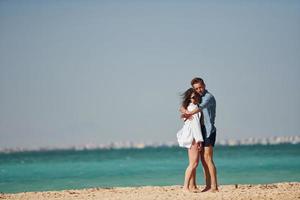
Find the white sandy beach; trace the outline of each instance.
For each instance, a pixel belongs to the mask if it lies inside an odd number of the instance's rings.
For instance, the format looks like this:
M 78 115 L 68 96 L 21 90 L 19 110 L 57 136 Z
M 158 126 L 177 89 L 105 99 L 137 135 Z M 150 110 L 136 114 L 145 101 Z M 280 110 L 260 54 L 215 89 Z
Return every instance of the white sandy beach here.
M 15 200 L 19 199 L 26 200 L 42 200 L 46 199 L 53 200 L 81 199 L 90 200 L 122 200 L 126 199 L 135 200 L 151 200 L 155 199 L 170 200 L 181 200 L 186 199 L 190 200 L 197 199 L 214 200 L 218 199 L 243 200 L 248 200 L 252 199 L 255 200 L 259 199 L 280 200 L 293 200 L 300 199 L 300 182 L 288 182 L 284 183 L 265 184 L 249 185 L 221 185 L 219 188 L 220 191 L 216 193 L 208 192 L 201 193 L 200 191 L 195 193 L 189 192 L 185 192 L 182 190 L 182 186 L 177 185 L 171 186 L 153 186 L 131 187 L 96 188 L 76 190 L 51 191 L 41 192 L 28 192 L 13 194 L 0 194 L 0 199 L 8 199 Z M 204 188 L 204 186 L 199 185 L 200 190 Z

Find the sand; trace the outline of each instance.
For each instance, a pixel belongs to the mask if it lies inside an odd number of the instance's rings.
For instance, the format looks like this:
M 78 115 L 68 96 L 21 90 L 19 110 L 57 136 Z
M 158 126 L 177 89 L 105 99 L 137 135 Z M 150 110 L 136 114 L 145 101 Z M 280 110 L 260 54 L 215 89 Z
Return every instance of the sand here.
M 126 199 L 133 200 L 152 200 L 156 199 L 167 200 L 184 200 L 186 199 L 191 200 L 195 199 L 216 200 L 226 199 L 235 200 L 241 199 L 254 200 L 260 199 L 279 200 L 300 200 L 300 182 L 288 182 L 284 183 L 265 184 L 249 185 L 223 185 L 219 186 L 219 192 L 215 193 L 209 192 L 197 192 L 195 193 L 183 191 L 182 186 L 177 185 L 171 186 L 152 186 L 130 187 L 95 188 L 76 190 L 49 191 L 43 192 L 27 192 L 12 194 L 0 193 L 0 199 L 10 199 L 14 200 L 18 199 L 27 200 L 44 200 L 42 199 L 57 200 L 77 199 L 84 200 L 122 200 Z M 200 190 L 204 188 L 204 186 L 199 185 Z

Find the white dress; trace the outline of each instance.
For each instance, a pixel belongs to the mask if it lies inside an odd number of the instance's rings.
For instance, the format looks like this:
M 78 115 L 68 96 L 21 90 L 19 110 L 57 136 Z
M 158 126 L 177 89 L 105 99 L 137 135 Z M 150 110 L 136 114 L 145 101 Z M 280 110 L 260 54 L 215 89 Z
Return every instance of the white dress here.
M 197 112 L 199 113 L 194 114 L 192 120 L 187 119 L 184 123 L 184 124 L 183 128 L 178 131 L 177 134 L 177 139 L 180 147 L 190 148 L 192 144 L 193 139 L 195 139 L 196 142 L 203 142 L 203 138 L 201 129 L 200 122 L 201 112 Z M 187 108 L 188 111 L 192 111 L 197 108 L 198 108 L 196 104 L 190 103 Z

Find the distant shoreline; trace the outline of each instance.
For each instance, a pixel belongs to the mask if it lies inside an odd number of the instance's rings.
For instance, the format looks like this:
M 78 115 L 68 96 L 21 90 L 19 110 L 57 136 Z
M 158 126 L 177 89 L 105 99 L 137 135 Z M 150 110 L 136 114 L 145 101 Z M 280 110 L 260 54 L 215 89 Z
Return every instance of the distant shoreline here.
M 89 144 L 79 145 L 60 147 L 56 146 L 50 147 L 41 147 L 19 148 L 20 147 L 12 148 L 0 148 L 0 153 L 7 153 L 30 152 L 37 152 L 54 151 L 67 150 L 65 151 L 72 150 L 78 151 L 85 150 L 103 150 L 108 149 L 106 150 L 119 149 L 142 149 L 147 148 L 170 147 L 175 147 L 179 145 L 176 141 L 162 142 L 140 142 L 124 141 L 122 142 L 112 142 L 104 144 Z M 275 137 L 262 138 L 258 138 L 236 139 L 229 139 L 216 141 L 216 146 L 240 146 L 263 145 L 268 145 L 291 144 L 300 144 L 300 136 L 273 136 Z
M 219 192 L 215 193 L 209 192 L 201 192 L 199 191 L 205 187 L 202 185 L 197 186 L 200 190 L 196 192 L 184 192 L 181 185 L 165 186 L 151 186 L 129 187 L 118 187 L 96 188 L 90 188 L 75 190 L 48 191 L 38 192 L 24 192 L 11 194 L 7 193 L 1 193 L 0 196 L 1 199 L 15 200 L 20 199 L 50 199 L 48 200 L 59 199 L 63 200 L 68 199 L 88 199 L 86 200 L 99 199 L 111 200 L 120 199 L 143 200 L 154 199 L 175 200 L 205 198 L 206 200 L 219 199 L 230 199 L 234 200 L 243 199 L 265 199 L 282 200 L 280 199 L 290 200 L 300 198 L 300 182 L 282 182 L 284 183 L 264 184 L 249 184 L 219 185 Z

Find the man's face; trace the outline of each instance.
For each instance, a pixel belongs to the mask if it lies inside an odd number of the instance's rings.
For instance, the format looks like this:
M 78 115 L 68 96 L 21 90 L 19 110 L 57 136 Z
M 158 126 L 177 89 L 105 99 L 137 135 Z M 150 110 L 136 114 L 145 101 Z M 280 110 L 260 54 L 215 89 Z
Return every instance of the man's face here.
M 196 91 L 198 93 L 202 96 L 204 94 L 205 90 L 205 84 L 200 83 L 197 83 L 193 84 L 193 87 Z

